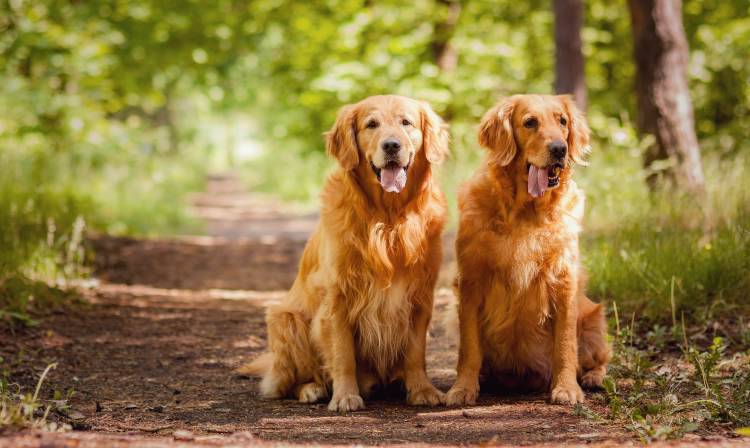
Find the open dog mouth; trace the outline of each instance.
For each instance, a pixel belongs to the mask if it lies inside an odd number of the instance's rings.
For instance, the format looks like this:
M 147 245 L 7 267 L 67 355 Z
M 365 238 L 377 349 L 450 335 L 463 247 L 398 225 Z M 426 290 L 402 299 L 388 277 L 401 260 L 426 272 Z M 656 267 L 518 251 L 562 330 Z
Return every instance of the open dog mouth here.
M 528 193 L 535 198 L 542 196 L 545 190 L 558 186 L 560 182 L 560 174 L 565 166 L 560 162 L 555 162 L 543 168 L 538 168 L 532 164 L 528 164 Z
M 397 161 L 391 161 L 381 168 L 377 167 L 371 160 L 370 165 L 378 180 L 382 188 L 387 192 L 399 193 L 405 187 L 407 178 L 407 171 L 410 165 L 402 166 Z

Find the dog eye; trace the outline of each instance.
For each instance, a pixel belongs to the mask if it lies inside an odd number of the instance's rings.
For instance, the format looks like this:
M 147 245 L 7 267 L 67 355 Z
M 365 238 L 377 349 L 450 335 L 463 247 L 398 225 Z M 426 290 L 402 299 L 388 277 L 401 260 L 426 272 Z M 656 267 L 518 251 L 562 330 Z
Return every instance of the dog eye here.
M 374 129 L 378 127 L 379 125 L 379 123 L 375 120 L 371 120 L 367 122 L 366 127 L 370 129 Z
M 407 119 L 403 119 L 401 123 L 402 125 L 407 126 L 412 126 L 412 122 Z
M 561 116 L 560 119 L 560 124 L 564 126 L 567 124 L 567 119 L 563 116 Z
M 524 123 L 524 127 L 529 128 L 529 129 L 536 128 L 538 124 L 538 122 L 536 118 L 528 118 Z

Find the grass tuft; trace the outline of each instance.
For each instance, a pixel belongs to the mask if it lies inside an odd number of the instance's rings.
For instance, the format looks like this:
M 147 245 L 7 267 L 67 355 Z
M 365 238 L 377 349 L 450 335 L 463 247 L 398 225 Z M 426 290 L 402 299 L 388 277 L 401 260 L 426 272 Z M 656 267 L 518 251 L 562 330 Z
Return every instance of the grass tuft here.
M 605 235 L 598 235 L 586 240 L 584 254 L 591 277 L 589 293 L 596 298 L 617 300 L 623 309 L 658 320 L 670 314 L 674 323 L 678 312 L 685 312 L 689 318 L 703 320 L 747 306 L 747 292 L 750 287 L 750 218 L 741 214 L 735 222 L 721 225 L 716 231 L 716 235 L 707 242 L 703 242 L 704 234 L 700 229 L 682 229 L 677 222 L 674 226 L 656 227 L 649 224 L 633 223 Z
M 0 324 L 13 328 L 18 325 L 25 326 L 33 326 L 37 324 L 36 316 L 40 316 L 48 313 L 63 306 L 78 302 L 80 298 L 76 291 L 63 289 L 48 285 L 47 282 L 31 279 L 22 275 L 14 275 L 6 278 L 0 285 Z
M 65 412 L 67 408 L 67 399 L 43 400 L 40 397 L 41 388 L 49 372 L 56 367 L 56 364 L 50 364 L 44 370 L 40 376 L 33 393 L 24 392 L 18 384 L 9 382 L 6 371 L 0 379 L 0 433 L 4 430 L 35 429 L 46 431 L 66 431 L 72 428 L 68 424 L 49 421 L 50 412 Z
M 707 433 L 726 432 L 734 428 L 738 431 L 750 424 L 750 365 L 750 353 L 744 353 L 749 346 L 735 345 L 731 355 L 728 342 L 720 337 L 714 337 L 706 347 L 690 341 L 685 328 L 668 328 L 657 324 L 647 331 L 632 315 L 627 326 L 615 325 L 618 329 L 613 337 L 614 355 L 609 373 L 604 382 L 604 392 L 593 396 L 607 406 L 607 413 L 603 416 L 584 406 L 576 410 L 576 414 L 599 421 L 609 421 L 617 423 L 634 433 L 645 443 L 661 440 L 678 439 L 689 433 Z M 695 340 L 705 329 L 696 328 L 691 331 Z

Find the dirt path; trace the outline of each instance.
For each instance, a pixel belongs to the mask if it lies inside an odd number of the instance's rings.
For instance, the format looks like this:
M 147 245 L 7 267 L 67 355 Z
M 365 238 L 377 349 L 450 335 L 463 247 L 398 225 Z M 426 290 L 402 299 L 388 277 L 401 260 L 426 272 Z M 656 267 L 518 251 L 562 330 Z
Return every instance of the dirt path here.
M 208 236 L 165 240 L 140 240 L 103 237 L 92 241 L 97 250 L 96 275 L 102 282 L 83 291 L 90 305 L 44 319 L 41 326 L 7 340 L 12 343 L 0 345 L 0 355 L 14 360 L 13 378 L 30 388 L 46 364 L 57 361 L 58 367 L 49 378 L 48 389 L 76 391 L 70 402 L 74 418 L 54 417 L 72 423 L 76 431 L 66 434 L 24 433 L 0 437 L 0 446 L 126 446 L 192 444 L 212 446 L 253 444 L 277 441 L 329 444 L 383 444 L 416 443 L 459 445 L 468 443 L 527 444 L 580 444 L 636 441 L 621 429 L 574 415 L 572 408 L 548 405 L 544 396 L 481 396 L 479 406 L 463 409 L 404 407 L 397 390 L 369 401 L 367 410 L 342 416 L 327 411 L 325 404 L 304 405 L 291 401 L 263 401 L 255 393 L 257 380 L 234 374 L 232 370 L 261 351 L 265 345 L 263 306 L 281 298 L 293 279 L 306 235 L 314 228 L 316 216 L 287 212 L 275 202 L 244 194 L 233 177 L 212 177 L 208 192 L 194 197 L 195 213 L 208 221 Z M 437 313 L 430 332 L 428 372 L 438 387 L 447 390 L 455 376 L 456 346 L 445 334 L 440 317 L 453 299 L 450 289 L 441 288 L 436 296 Z M 592 395 L 588 405 L 601 411 L 601 400 Z

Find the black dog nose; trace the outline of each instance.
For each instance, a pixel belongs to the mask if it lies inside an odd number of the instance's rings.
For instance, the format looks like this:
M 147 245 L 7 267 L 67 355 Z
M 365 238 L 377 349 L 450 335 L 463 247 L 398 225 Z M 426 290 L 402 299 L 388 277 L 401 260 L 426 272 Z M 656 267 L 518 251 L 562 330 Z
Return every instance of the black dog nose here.
M 401 148 L 401 145 L 399 141 L 394 139 L 388 139 L 381 144 L 382 148 L 387 154 L 392 155 L 396 154 Z
M 567 150 L 567 145 L 564 141 L 560 140 L 552 141 L 548 146 L 551 156 L 556 159 L 562 159 L 566 156 Z

